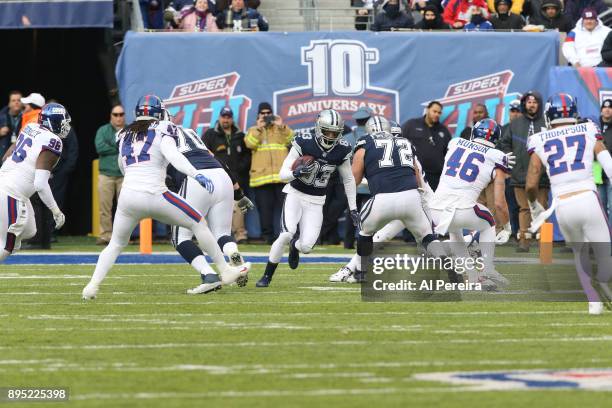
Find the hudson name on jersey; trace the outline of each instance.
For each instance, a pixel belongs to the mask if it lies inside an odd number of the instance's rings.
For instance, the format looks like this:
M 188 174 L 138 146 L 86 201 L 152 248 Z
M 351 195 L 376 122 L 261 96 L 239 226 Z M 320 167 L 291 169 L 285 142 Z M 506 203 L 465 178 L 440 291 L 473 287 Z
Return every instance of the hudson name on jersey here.
M 50 131 L 35 123 L 31 123 L 22 129 L 16 142 L 14 150 L 12 154 L 5 162 L 0 170 L 0 189 L 9 195 L 20 200 L 25 200 L 30 198 L 35 192 L 34 183 L 37 159 L 41 152 L 47 150 L 59 156 L 61 155 L 63 146 L 61 139 Z
M 470 208 L 475 205 L 480 194 L 494 179 L 496 167 L 507 173 L 511 172 L 504 164 L 505 154 L 501 151 L 478 142 L 455 138 L 449 143 L 442 175 L 430 207 L 434 209 L 457 208 Z
M 596 190 L 592 174 L 594 155 L 594 147 L 597 140 L 604 140 L 597 125 L 591 121 L 583 123 L 556 128 L 535 134 L 528 139 L 528 154 L 536 153 L 545 166 L 550 180 L 552 193 L 554 197 L 567 193 L 582 190 Z
M 365 149 L 364 159 L 365 175 L 371 195 L 382 193 L 394 193 L 418 188 L 415 170 L 413 147 L 407 139 L 395 137 L 388 133 L 383 133 L 362 136 L 356 143 L 355 151 L 361 148 Z
M 309 155 L 315 158 L 313 171 L 308 175 L 295 179 L 290 182 L 290 186 L 299 191 L 305 194 L 319 196 L 325 196 L 328 183 L 331 176 L 338 166 L 351 157 L 352 151 L 350 144 L 341 137 L 331 150 L 323 150 L 316 141 L 314 134 L 311 132 L 295 136 L 292 145 L 298 152 L 300 156 Z

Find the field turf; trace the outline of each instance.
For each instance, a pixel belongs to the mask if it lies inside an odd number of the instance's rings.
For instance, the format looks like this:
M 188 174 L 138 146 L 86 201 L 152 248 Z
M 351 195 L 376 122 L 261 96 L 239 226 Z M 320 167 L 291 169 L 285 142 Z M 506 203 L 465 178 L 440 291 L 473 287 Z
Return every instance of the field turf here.
M 69 403 L 47 403 L 43 406 L 108 407 L 183 407 L 187 406 L 260 407 L 392 407 L 421 406 L 442 407 L 569 406 L 610 406 L 610 392 L 586 391 L 474 391 L 465 386 L 419 380 L 414 374 L 440 372 L 599 368 L 612 367 L 612 314 L 588 317 L 585 303 L 516 302 L 378 303 L 362 302 L 358 286 L 327 283 L 328 275 L 338 269 L 339 264 L 303 264 L 296 272 L 281 264 L 271 287 L 263 290 L 253 287 L 264 267 L 258 263 L 246 288 L 226 288 L 211 295 L 189 296 L 183 292 L 198 283 L 198 278 L 187 265 L 117 265 L 108 276 L 96 301 L 82 302 L 79 297 L 94 268 L 90 265 L 0 265 L 0 387 L 70 387 Z M 497 269 L 511 278 L 516 265 L 502 265 Z M 342 252 L 336 247 L 319 251 Z M 84 244 L 89 251 L 100 249 Z M 65 244 L 63 249 L 80 250 Z

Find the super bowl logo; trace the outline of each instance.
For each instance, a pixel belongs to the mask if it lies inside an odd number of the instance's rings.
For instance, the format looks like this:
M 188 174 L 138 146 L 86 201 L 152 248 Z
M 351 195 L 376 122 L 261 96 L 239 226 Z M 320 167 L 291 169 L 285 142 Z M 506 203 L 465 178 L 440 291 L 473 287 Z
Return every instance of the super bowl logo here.
M 251 99 L 244 95 L 234 95 L 235 88 L 240 78 L 239 74 L 235 72 L 203 79 L 175 86 L 169 98 L 165 100 L 166 107 L 172 116 L 174 122 L 185 127 L 193 129 L 201 136 L 204 129 L 214 126 L 222 109 L 227 106 L 232 109 L 236 126 L 241 129 L 246 128 L 247 112 L 251 105 Z
M 487 107 L 490 117 L 494 119 L 501 124 L 507 123 L 509 116 L 509 103 L 513 100 L 520 98 L 520 93 L 507 93 L 509 86 L 514 74 L 509 69 L 501 72 L 467 80 L 449 85 L 443 98 L 437 99 L 443 104 L 443 111 L 440 120 L 450 131 L 454 136 L 458 136 L 465 127 L 471 126 L 471 114 L 473 107 L 477 104 L 483 104 Z
M 375 114 L 398 120 L 399 106 L 399 96 L 397 91 L 370 85 L 370 65 L 379 63 L 379 53 L 378 49 L 368 47 L 360 41 L 346 40 L 314 40 L 307 46 L 301 47 L 301 64 L 308 68 L 308 81 L 307 85 L 274 92 L 274 109 L 283 119 L 286 124 L 297 132 L 312 128 L 317 114 L 323 109 L 336 109 L 346 120 L 361 107 L 369 106 Z

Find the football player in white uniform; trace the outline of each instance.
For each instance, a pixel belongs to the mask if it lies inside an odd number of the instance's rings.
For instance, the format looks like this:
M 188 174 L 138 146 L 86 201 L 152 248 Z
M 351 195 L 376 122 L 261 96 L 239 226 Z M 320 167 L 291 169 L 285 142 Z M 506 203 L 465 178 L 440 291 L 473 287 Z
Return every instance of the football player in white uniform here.
M 545 110 L 546 119 L 550 130 L 535 134 L 528 140 L 528 151 L 531 155 L 526 182 L 526 190 L 532 215 L 531 233 L 535 233 L 544 221 L 554 210 L 564 238 L 573 251 L 578 276 L 589 302 L 589 314 L 602 314 L 604 303 L 610 309 L 612 296 L 609 285 L 612 274 L 612 260 L 610 244 L 610 229 L 605 211 L 601 206 L 592 174 L 594 156 L 602 166 L 607 175 L 612 178 L 612 159 L 602 140 L 598 127 L 593 122 L 577 123 L 578 112 L 575 100 L 570 95 L 561 93 L 549 98 Z M 546 212 L 536 199 L 540 174 L 544 165 L 550 179 L 553 201 Z M 597 274 L 593 273 L 589 253 L 589 247 L 593 249 L 598 267 Z
M 101 253 L 91 280 L 83 290 L 83 299 L 91 299 L 96 296 L 100 285 L 122 250 L 127 244 L 132 231 L 141 219 L 152 218 L 171 225 L 178 225 L 193 231 L 203 251 L 209 254 L 221 273 L 223 284 L 232 284 L 249 270 L 251 264 L 246 264 L 241 267 L 230 267 L 226 262 L 221 251 L 201 214 L 182 198 L 167 189 L 165 182 L 168 163 L 172 164 L 177 170 L 194 179 L 212 194 L 215 187 L 212 180 L 198 172 L 177 148 L 177 128 L 172 122 L 164 120 L 165 108 L 160 98 L 154 95 L 146 95 L 139 99 L 135 110 L 136 120 L 117 134 L 120 154 L 118 163 L 124 174 L 124 180 L 116 211 L 110 243 Z
M 257 283 L 256 287 L 268 287 L 283 253 L 285 245 L 289 244 L 290 248 L 288 261 L 290 268 L 296 269 L 299 263 L 299 253 L 309 253 L 314 246 L 319 235 L 323 217 L 323 207 L 329 179 L 333 172 L 338 170 L 342 179 L 347 197 L 349 209 L 354 222 L 358 223 L 358 213 L 356 203 L 356 187 L 351 168 L 350 159 L 352 151 L 350 144 L 341 138 L 344 127 L 344 121 L 338 112 L 330 109 L 321 111 L 317 117 L 314 132 L 296 136 L 293 141 L 293 145 L 280 170 L 280 179 L 289 183 L 283 189 L 286 195 L 281 216 L 281 233 L 272 246 L 264 275 Z M 303 156 L 310 156 L 310 163 L 303 162 L 292 169 L 296 160 Z M 296 236 L 298 225 L 300 229 L 298 237 Z
M 58 161 L 62 152 L 62 139 L 66 138 L 70 130 L 70 116 L 64 107 L 57 103 L 50 103 L 43 106 L 38 119 L 38 123 L 30 123 L 22 129 L 16 142 L 6 153 L 0 174 L 0 261 L 4 260 L 13 252 L 20 249 L 22 239 L 32 238 L 36 232 L 36 227 L 33 209 L 29 199 L 36 191 L 40 198 L 53 214 L 56 229 L 61 228 L 65 221 L 65 216 L 60 210 L 53 196 L 48 182 L 51 171 Z
M 484 261 L 484 276 L 478 276 L 478 271 L 474 269 L 468 270 L 469 283 L 476 283 L 480 281 L 485 289 L 492 290 L 508 284 L 508 280 L 496 271 L 493 264 L 495 239 L 495 220 L 489 209 L 477 202 L 480 192 L 494 181 L 496 214 L 499 222 L 505 225 L 509 219 L 505 195 L 505 179 L 514 161 L 512 154 L 505 154 L 494 147 L 502 131 L 493 119 L 483 119 L 475 124 L 472 130 L 471 140 L 456 138 L 450 141 L 445 159 L 444 171 L 434 195 L 427 200 L 433 219 L 436 225 L 435 232 L 441 235 L 449 233 L 453 256 L 465 258 L 469 255 L 462 231 L 466 229 L 480 232 L 480 240 Z

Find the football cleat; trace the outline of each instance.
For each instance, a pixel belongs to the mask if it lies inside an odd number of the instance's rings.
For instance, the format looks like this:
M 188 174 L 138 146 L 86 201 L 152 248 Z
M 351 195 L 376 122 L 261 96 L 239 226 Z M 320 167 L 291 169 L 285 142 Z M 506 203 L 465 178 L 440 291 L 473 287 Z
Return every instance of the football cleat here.
M 494 292 L 492 291 L 497 291 L 498 287 L 496 283 L 487 277 L 481 277 L 477 280 L 481 285 L 482 289 L 485 291 Z
M 346 282 L 347 280 L 353 273 L 348 267 L 344 266 L 341 268 L 335 273 L 330 276 L 329 279 L 330 282 Z
M 365 281 L 365 273 L 361 271 L 357 270 L 353 273 L 353 274 L 346 279 L 347 284 L 348 283 L 364 283 Z
M 229 266 L 227 270 L 223 272 L 221 277 L 223 285 L 231 285 L 235 283 L 238 287 L 243 287 L 247 284 L 248 280 L 248 273 L 251 268 L 251 263 L 246 261 L 243 265 L 236 267 Z
M 82 295 L 82 299 L 84 300 L 88 300 L 95 299 L 97 295 L 99 289 L 98 285 L 94 284 L 90 281 L 83 290 Z
M 289 267 L 292 269 L 297 269 L 297 268 L 299 264 L 299 252 L 295 246 L 296 241 L 297 243 L 298 237 L 294 237 L 290 242 L 290 246 L 289 250 L 288 261 Z
M 242 256 L 239 252 L 235 252 L 229 255 L 230 263 L 233 266 L 238 266 L 244 264 L 244 260 Z
M 264 274 L 256 284 L 256 287 L 268 287 L 272 279 L 272 276 L 270 275 Z
M 510 281 L 498 272 L 498 271 L 494 269 L 485 272 L 485 277 L 494 282 L 498 287 L 503 288 L 504 288 L 510 285 Z
M 213 273 L 208 274 L 204 275 L 202 281 L 204 282 L 195 288 L 187 290 L 187 294 L 193 295 L 198 294 L 204 294 L 219 290 L 222 288 L 222 283 L 218 275 Z
M 590 315 L 599 315 L 603 314 L 604 307 L 602 302 L 589 302 L 589 306 L 588 310 Z

